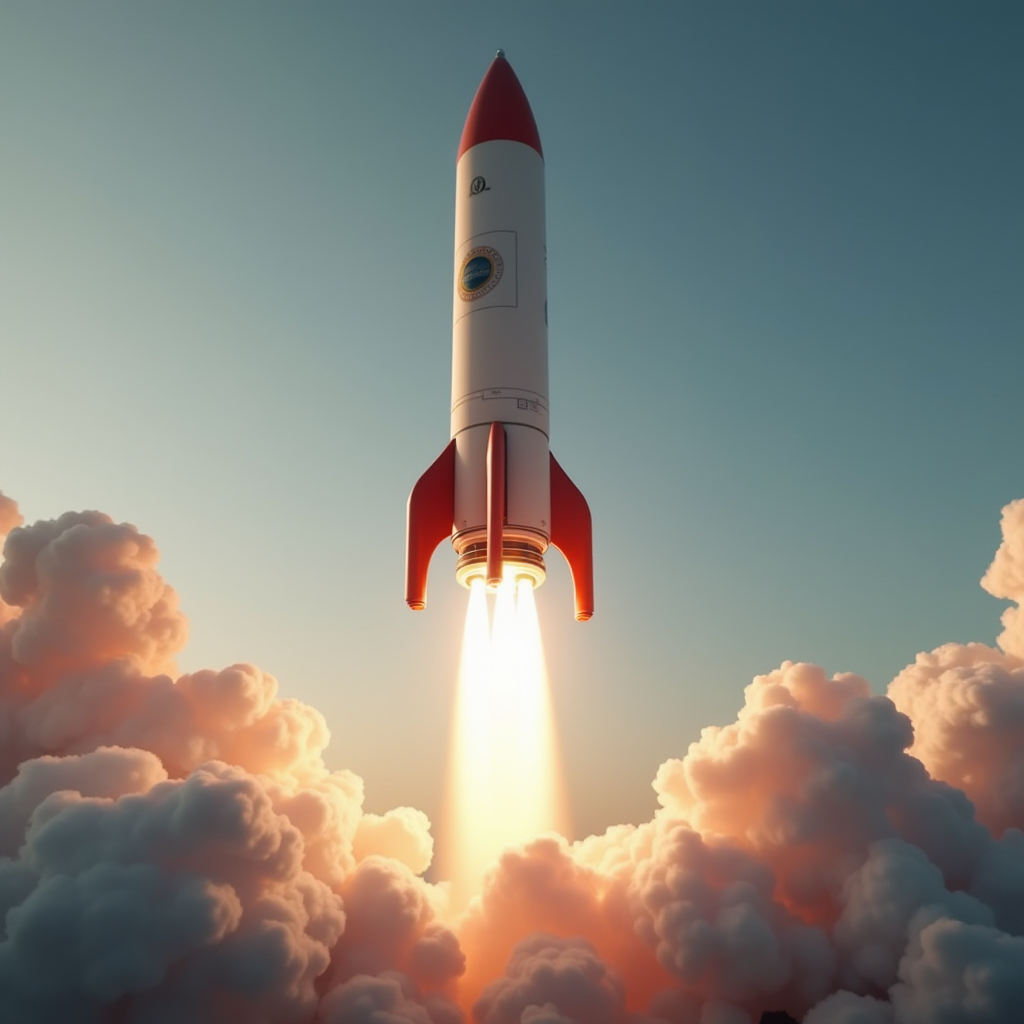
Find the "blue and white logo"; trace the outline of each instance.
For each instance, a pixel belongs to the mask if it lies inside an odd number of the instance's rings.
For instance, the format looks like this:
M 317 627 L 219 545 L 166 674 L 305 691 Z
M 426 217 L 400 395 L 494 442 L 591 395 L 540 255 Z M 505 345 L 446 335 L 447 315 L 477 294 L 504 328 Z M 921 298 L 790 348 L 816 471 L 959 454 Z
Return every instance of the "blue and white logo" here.
M 462 279 L 462 286 L 466 291 L 475 292 L 490 280 L 494 267 L 488 256 L 478 255 L 470 259 L 463 268 Z
M 463 259 L 458 278 L 458 290 L 461 298 L 465 301 L 472 301 L 492 291 L 500 281 L 503 269 L 503 260 L 498 251 L 488 246 L 479 246 L 470 250 Z

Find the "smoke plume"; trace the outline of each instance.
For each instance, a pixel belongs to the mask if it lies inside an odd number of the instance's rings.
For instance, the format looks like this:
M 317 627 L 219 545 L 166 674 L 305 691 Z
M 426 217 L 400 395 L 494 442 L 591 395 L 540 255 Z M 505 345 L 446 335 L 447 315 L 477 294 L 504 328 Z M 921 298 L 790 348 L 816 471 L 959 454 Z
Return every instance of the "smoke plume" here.
M 327 725 L 315 709 L 278 696 L 275 679 L 249 664 L 179 675 L 173 662 L 187 635 L 176 594 L 160 576 L 153 539 L 96 511 L 24 525 L 14 502 L 0 494 L 0 535 L 7 534 L 0 566 L 0 1020 L 7 1024 L 179 1024 L 754 1024 L 771 1011 L 808 1024 L 1015 1023 L 1024 1013 L 1024 500 L 1003 509 L 1003 541 L 982 583 L 992 595 L 1010 601 L 997 647 L 949 644 L 917 657 L 879 697 L 861 677 L 790 662 L 751 681 L 735 722 L 706 729 L 682 756 L 660 765 L 653 783 L 661 806 L 652 820 L 571 843 L 553 834 L 504 850 L 465 914 L 452 915 L 445 886 L 423 880 L 434 853 L 429 821 L 412 807 L 364 814 L 362 780 L 324 765 Z

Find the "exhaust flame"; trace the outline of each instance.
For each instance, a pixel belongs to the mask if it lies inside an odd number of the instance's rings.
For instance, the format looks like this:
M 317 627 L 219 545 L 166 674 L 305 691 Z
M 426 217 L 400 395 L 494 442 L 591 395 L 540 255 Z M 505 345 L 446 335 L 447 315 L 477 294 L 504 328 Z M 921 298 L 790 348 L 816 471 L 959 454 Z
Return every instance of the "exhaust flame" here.
M 453 880 L 453 902 L 461 907 L 479 890 L 485 866 L 494 862 L 502 849 L 544 832 L 565 830 L 563 789 L 544 656 L 532 582 L 507 575 L 496 593 L 492 627 L 483 580 L 473 581 L 465 625 L 451 752 L 447 876 Z

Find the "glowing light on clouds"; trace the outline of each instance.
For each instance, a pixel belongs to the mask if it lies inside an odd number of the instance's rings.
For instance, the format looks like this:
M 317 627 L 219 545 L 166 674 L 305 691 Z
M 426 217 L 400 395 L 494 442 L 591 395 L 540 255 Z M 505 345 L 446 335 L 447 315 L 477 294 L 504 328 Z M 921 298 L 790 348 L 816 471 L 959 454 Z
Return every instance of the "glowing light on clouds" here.
M 471 588 L 465 626 L 451 750 L 447 847 L 443 874 L 453 880 L 453 902 L 458 908 L 478 890 L 485 866 L 494 862 L 502 849 L 544 832 L 565 830 L 564 796 L 545 661 L 532 585 L 529 581 L 506 578 L 495 596 L 493 624 L 489 621 L 486 590 L 481 580 Z
M 248 663 L 171 677 L 187 632 L 174 590 L 160 577 L 153 539 L 94 510 L 24 525 L 15 502 L 0 498 L 0 748 L 0 1022 L 264 1021 L 268 1024 L 541 1024 L 758 1024 L 766 1010 L 806 1024 L 916 1024 L 923 1021 L 1019 1022 L 1024 1004 L 1024 792 L 1024 499 L 1004 508 L 1001 545 L 982 585 L 1008 601 L 998 646 L 949 644 L 918 655 L 880 696 L 859 676 L 790 661 L 750 682 L 735 720 L 712 728 L 656 771 L 657 815 L 576 841 L 536 834 L 559 824 L 560 786 L 533 594 L 508 582 L 492 604 L 482 589 L 470 595 L 453 751 L 451 857 L 439 875 L 456 880 L 454 895 L 422 878 L 434 851 L 429 821 L 413 807 L 366 814 L 360 777 L 324 764 L 328 725 L 312 707 L 278 697 L 275 679 Z

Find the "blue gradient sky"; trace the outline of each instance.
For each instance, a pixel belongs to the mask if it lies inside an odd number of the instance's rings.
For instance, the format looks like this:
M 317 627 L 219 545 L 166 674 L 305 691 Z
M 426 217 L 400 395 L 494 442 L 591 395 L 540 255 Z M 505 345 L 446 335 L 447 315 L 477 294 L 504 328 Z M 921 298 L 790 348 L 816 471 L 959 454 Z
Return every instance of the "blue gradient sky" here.
M 371 810 L 408 802 L 438 816 L 465 593 L 454 586 L 451 550 L 435 555 L 427 614 L 409 613 L 401 598 L 407 490 L 448 440 L 454 155 L 467 107 L 496 47 L 504 47 L 534 106 L 547 161 L 553 451 L 590 500 L 596 527 L 597 615 L 587 626 L 573 622 L 568 571 L 556 557 L 539 600 L 578 832 L 651 814 L 653 772 L 709 724 L 731 720 L 748 679 L 788 658 L 864 674 L 878 691 L 916 652 L 949 640 L 993 640 L 1001 607 L 976 585 L 997 545 L 1000 505 L 1023 494 L 1024 8 L 1018 2 L 520 4 L 3 1 L 0 15 L 0 485 L 32 520 L 92 506 L 155 536 L 193 628 L 183 669 L 253 661 L 279 677 L 283 692 L 321 708 L 334 735 L 329 760 L 365 776 Z

